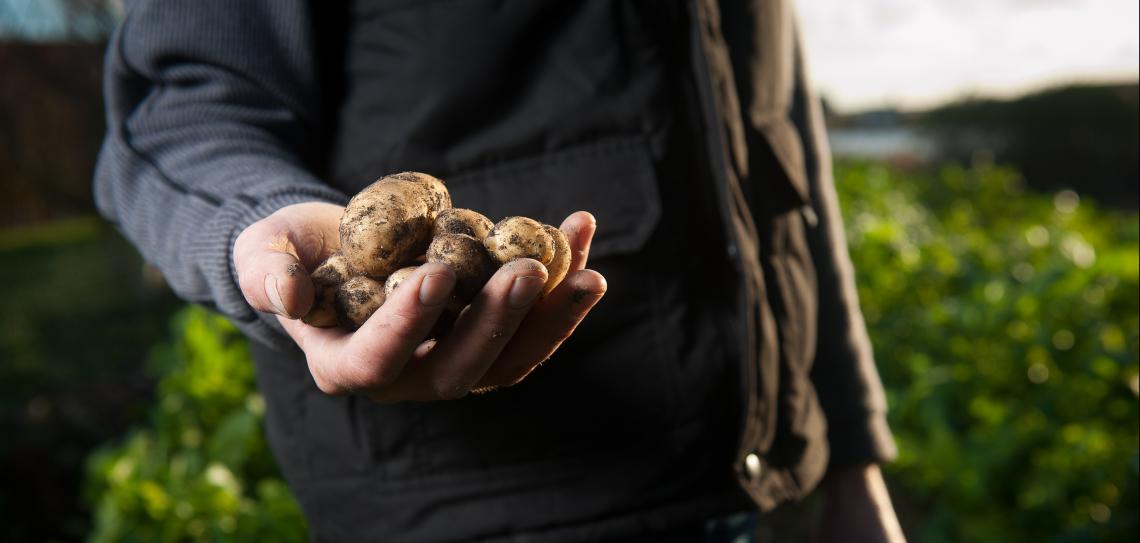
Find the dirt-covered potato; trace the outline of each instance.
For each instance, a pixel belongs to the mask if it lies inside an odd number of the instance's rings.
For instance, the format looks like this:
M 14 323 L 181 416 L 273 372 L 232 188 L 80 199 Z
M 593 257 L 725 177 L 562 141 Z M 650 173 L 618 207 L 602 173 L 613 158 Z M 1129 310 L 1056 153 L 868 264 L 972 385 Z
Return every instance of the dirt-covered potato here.
M 356 330 L 380 306 L 420 264 L 435 262 L 448 265 L 456 274 L 456 286 L 430 337 L 440 337 L 448 331 L 500 265 L 521 258 L 534 259 L 547 267 L 548 278 L 541 295 L 546 296 L 566 278 L 572 258 L 571 249 L 565 234 L 556 228 L 522 216 L 507 217 L 495 224 L 477 211 L 452 207 L 450 195 L 441 180 L 423 173 L 404 172 L 386 176 L 367 187 L 351 199 L 344 211 L 339 226 L 340 250 L 311 274 L 316 294 L 313 307 L 302 319 L 309 325 L 327 327 L 339 324 L 346 329 Z
M 427 261 L 446 264 L 455 272 L 456 278 L 455 294 L 465 305 L 472 300 L 494 272 L 494 264 L 487 254 L 481 241 L 471 236 L 463 234 L 441 234 L 433 239 L 427 252 Z
M 392 273 L 386 280 L 383 285 L 383 291 L 386 298 L 391 296 L 398 287 L 400 283 L 416 270 L 418 266 L 412 266 L 408 267 L 402 268 Z
M 491 257 L 500 265 L 518 258 L 529 258 L 537 260 L 545 265 L 550 262 L 554 254 L 554 242 L 538 221 L 526 217 L 514 216 L 503 219 L 495 225 L 484 241 L 484 246 Z
M 379 282 L 364 276 L 356 276 L 344 282 L 336 292 L 335 303 L 337 314 L 343 326 L 352 330 L 358 329 L 385 301 L 385 295 L 383 287 Z
M 449 192 L 442 180 L 425 173 L 408 171 L 386 176 L 388 179 L 420 183 L 427 191 L 428 205 L 437 212 L 451 208 L 452 204 Z
M 301 318 L 303 322 L 312 326 L 326 328 L 335 326 L 337 322 L 337 315 L 335 305 L 335 296 L 337 291 L 343 283 L 349 279 L 349 271 L 347 261 L 341 253 L 337 252 L 330 256 L 326 261 L 316 268 L 310 276 L 314 286 L 314 304 L 308 313 Z
M 554 253 L 550 262 L 546 264 L 548 274 L 548 278 L 541 295 L 545 296 L 557 287 L 565 277 L 569 269 L 571 262 L 571 250 L 566 236 L 561 230 L 550 225 L 543 225 L 544 230 L 551 238 L 554 243 Z
M 432 233 L 433 239 L 443 234 L 465 234 L 479 240 L 484 239 L 495 225 L 487 217 L 473 210 L 460 208 L 451 208 L 442 211 L 438 214 L 433 225 Z
M 342 215 L 339 228 L 341 251 L 354 271 L 375 278 L 385 277 L 426 250 L 431 238 L 432 225 L 438 213 L 451 206 L 450 197 L 443 182 L 429 175 L 413 172 L 407 172 L 384 177 L 367 187 L 351 199 Z

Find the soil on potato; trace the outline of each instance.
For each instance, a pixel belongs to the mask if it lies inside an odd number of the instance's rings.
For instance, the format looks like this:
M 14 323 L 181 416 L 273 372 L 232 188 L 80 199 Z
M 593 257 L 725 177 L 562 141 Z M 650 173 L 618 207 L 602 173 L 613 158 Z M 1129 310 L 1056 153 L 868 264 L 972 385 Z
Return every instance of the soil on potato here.
M 374 296 L 368 289 L 362 288 L 360 289 L 352 290 L 348 292 L 349 297 L 351 301 L 357 304 L 363 304 L 369 301 Z

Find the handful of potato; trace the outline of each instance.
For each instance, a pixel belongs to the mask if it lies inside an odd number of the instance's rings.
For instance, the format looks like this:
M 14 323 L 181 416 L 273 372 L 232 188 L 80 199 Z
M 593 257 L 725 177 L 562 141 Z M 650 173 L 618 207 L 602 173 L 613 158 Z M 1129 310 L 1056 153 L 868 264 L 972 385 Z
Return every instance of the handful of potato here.
M 495 224 L 477 211 L 452 207 L 449 193 L 440 179 L 419 172 L 404 172 L 383 177 L 354 196 L 346 206 L 339 225 L 340 249 L 310 274 L 315 288 L 314 306 L 301 320 L 312 326 L 357 329 L 374 313 L 416 267 L 425 262 L 438 262 L 450 266 L 457 277 L 451 300 L 433 331 L 437 338 L 446 332 L 499 266 L 517 258 L 531 258 L 547 266 L 548 278 L 542 294 L 546 295 L 560 283 L 567 273 L 571 259 L 569 241 L 559 229 L 525 217 L 508 217 Z

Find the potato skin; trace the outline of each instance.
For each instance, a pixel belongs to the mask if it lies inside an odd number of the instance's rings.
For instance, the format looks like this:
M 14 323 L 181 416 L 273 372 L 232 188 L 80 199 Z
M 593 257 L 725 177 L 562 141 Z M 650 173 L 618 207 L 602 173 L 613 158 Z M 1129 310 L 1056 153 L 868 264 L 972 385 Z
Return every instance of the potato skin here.
M 546 266 L 548 277 L 541 296 L 551 293 L 567 276 L 572 258 L 571 249 L 566 235 L 556 228 L 526 217 L 512 216 L 495 223 L 476 211 L 452 207 L 451 198 L 443 182 L 431 175 L 415 172 L 403 172 L 382 177 L 353 197 L 345 208 L 339 226 L 340 250 L 311 275 L 315 289 L 314 306 L 301 320 L 314 326 L 329 327 L 337 324 L 355 331 L 380 306 L 420 264 L 434 262 L 448 265 L 456 274 L 456 288 L 432 331 L 433 338 L 446 334 L 461 313 L 487 282 L 498 266 L 520 258 L 533 259 Z
M 408 171 L 389 175 L 382 179 L 405 181 L 417 183 L 424 187 L 427 192 L 427 200 L 429 208 L 433 209 L 437 213 L 452 207 L 450 195 L 444 182 L 440 179 L 425 173 Z M 433 220 L 436 215 L 432 215 Z
M 336 292 L 344 282 L 348 280 L 350 275 L 347 261 L 342 253 L 338 252 L 330 256 L 326 261 L 316 268 L 310 276 L 314 286 L 314 304 L 308 313 L 301 318 L 302 322 L 315 327 L 327 328 L 335 326 L 338 321 L 335 303 Z
M 455 272 L 456 278 L 455 294 L 464 305 L 470 302 L 494 272 L 494 264 L 485 250 L 482 242 L 471 236 L 463 234 L 441 234 L 433 239 L 427 252 L 427 261 L 446 264 Z
M 335 302 L 338 317 L 342 325 L 351 330 L 356 330 L 386 301 L 383 287 L 379 282 L 364 276 L 357 276 L 348 280 L 336 291 Z
M 550 262 L 546 264 L 548 274 L 548 278 L 542 292 L 542 296 L 546 296 L 560 284 L 565 277 L 569 269 L 571 262 L 571 250 L 566 236 L 561 230 L 550 225 L 543 225 L 544 230 L 552 239 L 554 243 L 554 254 Z
M 519 258 L 530 258 L 547 265 L 554 256 L 554 242 L 538 221 L 526 217 L 512 216 L 498 222 L 484 240 L 484 245 L 491 257 L 500 265 Z
M 353 271 L 375 278 L 385 277 L 426 250 L 431 238 L 431 228 L 437 214 L 451 205 L 450 197 L 442 181 L 428 175 L 414 172 L 406 172 L 382 178 L 363 190 L 351 199 L 342 215 L 339 228 L 341 250 Z
M 479 240 L 483 240 L 494 226 L 493 222 L 483 215 L 473 210 L 461 208 L 451 208 L 442 211 L 438 214 L 433 224 L 432 235 L 434 239 L 442 234 L 465 234 Z
M 418 268 L 418 266 L 409 266 L 395 271 L 387 278 L 383 284 L 383 291 L 386 298 L 391 296 L 399 286 L 399 284 Z

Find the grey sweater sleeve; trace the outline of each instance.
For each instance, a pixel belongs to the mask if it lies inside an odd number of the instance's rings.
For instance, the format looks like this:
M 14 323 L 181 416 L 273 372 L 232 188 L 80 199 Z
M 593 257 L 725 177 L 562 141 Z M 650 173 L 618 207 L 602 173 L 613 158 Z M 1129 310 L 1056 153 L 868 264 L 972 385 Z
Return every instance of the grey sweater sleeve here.
M 110 43 L 105 65 L 105 92 L 108 129 L 96 169 L 94 185 L 97 206 L 138 248 L 145 258 L 159 268 L 179 297 L 215 308 L 253 338 L 273 346 L 289 341 L 273 318 L 253 311 L 239 291 L 231 262 L 232 247 L 238 234 L 247 226 L 289 204 L 312 201 L 345 202 L 345 196 L 317 179 L 308 166 L 316 153 L 322 126 L 320 85 L 308 3 L 302 0 L 140 0 L 128 3 L 126 17 Z
M 831 160 L 821 106 L 808 81 L 802 47 L 797 40 L 795 64 L 795 90 L 792 116 L 803 142 L 813 212 L 817 223 L 807 231 L 819 287 L 817 351 L 811 377 L 828 420 L 828 439 L 831 451 L 829 469 L 863 463 L 893 460 L 897 453 L 886 417 L 887 408 L 882 384 L 876 366 L 873 352 L 859 304 L 853 267 L 849 256 L 840 209 L 831 169 Z

